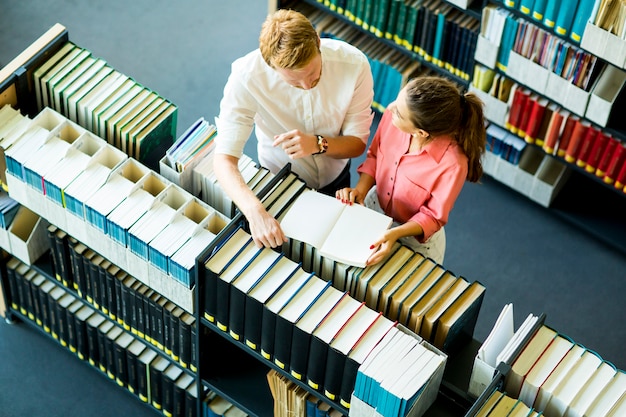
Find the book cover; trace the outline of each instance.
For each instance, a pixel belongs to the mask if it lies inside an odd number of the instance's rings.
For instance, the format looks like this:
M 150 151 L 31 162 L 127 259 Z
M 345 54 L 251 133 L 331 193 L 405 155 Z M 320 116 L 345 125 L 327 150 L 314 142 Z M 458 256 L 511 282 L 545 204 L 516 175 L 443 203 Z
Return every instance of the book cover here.
M 581 1 L 562 1 L 559 6 L 555 21 L 555 32 L 560 35 L 563 36 L 570 34 L 570 31 L 572 24 L 576 11 L 577 5 Z

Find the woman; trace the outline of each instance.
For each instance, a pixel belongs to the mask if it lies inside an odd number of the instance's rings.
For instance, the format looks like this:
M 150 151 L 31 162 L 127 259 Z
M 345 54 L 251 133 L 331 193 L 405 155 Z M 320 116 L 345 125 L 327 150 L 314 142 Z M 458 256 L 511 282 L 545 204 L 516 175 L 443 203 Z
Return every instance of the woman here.
M 358 203 L 382 212 L 393 218 L 394 224 L 371 246 L 374 251 L 368 260 L 368 265 L 380 262 L 389 254 L 396 240 L 441 264 L 445 254 L 445 233 L 443 227 L 466 180 L 477 183 L 482 174 L 481 156 L 485 150 L 486 138 L 483 104 L 474 93 L 460 93 L 455 83 L 440 77 L 429 76 L 412 79 L 402 88 L 395 101 L 388 106 L 381 119 L 365 160 L 356 171 L 361 175 L 355 188 L 344 188 L 336 191 L 336 197 L 347 204 Z

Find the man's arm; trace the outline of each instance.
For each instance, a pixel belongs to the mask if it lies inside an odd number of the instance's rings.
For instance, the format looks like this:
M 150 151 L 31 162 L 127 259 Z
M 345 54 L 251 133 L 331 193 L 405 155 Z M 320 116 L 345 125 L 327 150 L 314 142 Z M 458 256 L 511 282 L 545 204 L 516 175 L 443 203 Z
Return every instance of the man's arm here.
M 287 240 L 277 220 L 269 214 L 263 206 L 261 202 L 251 190 L 245 182 L 238 167 L 238 158 L 224 154 L 214 154 L 214 169 L 218 182 L 222 188 L 241 211 L 249 222 L 251 234 L 257 247 L 277 247 Z
M 304 133 L 298 130 L 293 130 L 276 136 L 275 135 L 273 145 L 282 147 L 283 149 L 291 159 L 295 159 L 305 157 L 316 153 L 319 151 L 317 135 Z M 366 145 L 361 139 L 355 136 L 348 136 L 330 137 L 324 136 L 328 143 L 328 149 L 324 156 L 339 159 L 352 158 L 360 156 L 364 152 Z

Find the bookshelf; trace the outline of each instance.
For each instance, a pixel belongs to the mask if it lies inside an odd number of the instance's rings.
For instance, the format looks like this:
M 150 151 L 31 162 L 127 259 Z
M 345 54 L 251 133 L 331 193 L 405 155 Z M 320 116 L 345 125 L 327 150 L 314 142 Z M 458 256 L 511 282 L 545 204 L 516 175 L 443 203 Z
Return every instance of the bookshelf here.
M 626 124 L 615 115 L 621 114 L 626 107 L 626 90 L 619 80 L 624 76 L 623 61 L 619 52 L 624 45 L 624 41 L 588 22 L 581 41 L 575 42 L 568 34 L 560 34 L 543 20 L 538 20 L 514 7 L 508 7 L 504 1 L 486 1 L 483 7 L 496 7 L 510 15 L 515 22 L 519 22 L 518 34 L 524 24 L 526 28 L 543 31 L 556 42 L 568 45 L 597 60 L 596 68 L 610 68 L 616 89 L 612 91 L 612 99 L 603 103 L 598 103 L 596 91 L 601 85 L 602 73 L 590 77 L 598 77 L 584 89 L 569 83 L 514 49 L 510 53 L 508 66 L 502 67 L 497 63 L 500 46 L 479 36 L 475 58 L 477 64 L 492 69 L 497 74 L 516 83 L 541 99 L 546 99 L 549 105 L 569 112 L 594 129 L 617 140 L 622 147 L 626 141 Z M 548 212 L 587 232 L 593 238 L 622 252 L 626 252 L 626 223 L 620 214 L 626 207 L 626 193 L 621 187 L 617 188 L 614 182 L 608 182 L 592 168 L 571 160 L 568 156 L 546 150 L 542 143 L 527 142 L 519 163 L 511 165 L 489 155 L 488 160 L 496 160 L 496 166 L 487 165 L 487 173 L 495 179 L 548 208 Z M 484 98 L 489 122 L 509 131 L 507 124 L 514 105 L 511 97 L 506 101 L 499 101 L 472 85 L 471 89 Z M 546 198 L 538 200 L 529 195 L 527 176 L 534 183 L 542 182 L 536 167 L 540 165 L 561 171 L 563 175 L 552 183 Z M 615 54 L 608 54 L 604 48 L 600 48 L 597 39 L 603 37 L 612 37 Z

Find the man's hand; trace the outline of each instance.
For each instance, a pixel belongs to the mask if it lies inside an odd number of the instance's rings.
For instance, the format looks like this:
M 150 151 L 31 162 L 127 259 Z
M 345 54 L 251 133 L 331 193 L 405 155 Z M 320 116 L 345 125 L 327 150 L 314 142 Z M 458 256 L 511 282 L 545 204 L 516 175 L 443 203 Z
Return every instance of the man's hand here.
M 274 136 L 273 146 L 280 146 L 291 159 L 296 159 L 308 156 L 318 152 L 319 148 L 317 144 L 317 140 L 316 136 L 304 133 L 296 129 L 279 135 Z
M 252 237 L 258 248 L 264 247 L 273 248 L 281 246 L 287 239 L 282 230 L 278 221 L 265 210 L 261 211 L 260 210 L 248 216 L 247 217 Z

